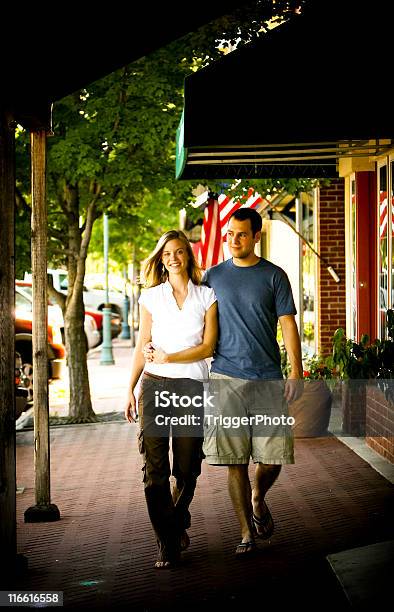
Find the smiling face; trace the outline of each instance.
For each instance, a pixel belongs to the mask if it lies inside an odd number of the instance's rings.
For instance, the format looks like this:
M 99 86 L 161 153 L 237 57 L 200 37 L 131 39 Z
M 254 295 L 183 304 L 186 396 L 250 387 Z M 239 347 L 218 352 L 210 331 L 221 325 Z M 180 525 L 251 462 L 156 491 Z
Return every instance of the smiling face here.
M 250 219 L 240 220 L 232 217 L 229 222 L 227 233 L 227 243 L 232 256 L 237 259 L 246 259 L 254 256 L 254 252 L 255 244 L 259 242 L 262 233 L 258 231 L 253 237 L 253 233 Z
M 169 274 L 188 274 L 188 268 L 189 258 L 185 244 L 179 239 L 174 239 L 167 242 L 163 248 L 161 260 L 166 269 Z

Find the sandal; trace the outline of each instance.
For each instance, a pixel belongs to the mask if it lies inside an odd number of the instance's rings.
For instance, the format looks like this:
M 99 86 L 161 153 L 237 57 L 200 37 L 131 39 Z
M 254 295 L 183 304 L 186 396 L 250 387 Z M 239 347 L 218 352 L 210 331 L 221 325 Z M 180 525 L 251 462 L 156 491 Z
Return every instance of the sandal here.
M 154 566 L 155 569 L 169 569 L 174 566 L 173 565 L 171 562 L 172 561 L 158 559 L 155 563 Z
M 156 569 L 169 569 L 173 568 L 179 564 L 180 560 L 180 556 L 176 556 L 169 558 L 166 555 L 160 554 L 154 565 L 155 570 Z
M 154 565 L 154 569 L 168 569 L 172 568 L 178 564 L 180 560 L 180 549 L 172 547 L 171 545 L 171 549 L 167 548 L 163 544 L 159 544 L 159 548 L 158 557 Z
M 257 536 L 263 539 L 269 539 L 272 535 L 274 531 L 274 523 L 271 514 L 267 505 L 264 500 L 263 504 L 264 510 L 264 515 L 259 518 L 252 511 L 252 522 L 255 532 Z
M 245 542 L 242 542 L 237 546 L 235 551 L 235 555 L 239 558 L 246 556 L 247 557 L 256 552 L 257 551 L 257 547 L 254 541 L 249 541 Z

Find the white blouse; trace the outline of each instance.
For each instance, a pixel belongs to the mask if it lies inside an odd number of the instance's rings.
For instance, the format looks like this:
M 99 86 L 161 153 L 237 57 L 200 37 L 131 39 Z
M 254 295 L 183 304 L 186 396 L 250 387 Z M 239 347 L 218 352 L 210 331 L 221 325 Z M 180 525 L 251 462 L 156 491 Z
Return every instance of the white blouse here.
M 152 316 L 152 327 L 151 332 L 153 345 L 159 347 L 167 353 L 172 353 L 187 349 L 201 344 L 203 337 L 205 317 L 205 313 L 216 300 L 214 289 L 201 285 L 194 285 L 190 279 L 188 285 L 188 293 L 181 310 L 174 297 L 172 287 L 168 281 L 154 287 L 142 290 L 139 303 L 145 307 Z M 145 364 L 145 371 L 160 376 L 175 378 L 189 378 L 199 380 L 204 380 L 208 378 L 208 367 L 205 359 L 191 363 Z

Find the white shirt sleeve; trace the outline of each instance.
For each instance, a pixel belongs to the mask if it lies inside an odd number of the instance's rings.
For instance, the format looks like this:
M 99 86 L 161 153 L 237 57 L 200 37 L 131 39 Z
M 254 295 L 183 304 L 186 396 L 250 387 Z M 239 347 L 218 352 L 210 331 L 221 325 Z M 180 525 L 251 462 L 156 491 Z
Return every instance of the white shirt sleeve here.
M 204 291 L 203 292 L 203 301 L 206 312 L 217 299 L 215 293 L 213 289 L 205 286 L 203 286 Z
M 152 313 L 152 291 L 149 289 L 142 289 L 141 292 L 140 296 L 138 300 L 138 303 L 146 308 L 151 315 Z

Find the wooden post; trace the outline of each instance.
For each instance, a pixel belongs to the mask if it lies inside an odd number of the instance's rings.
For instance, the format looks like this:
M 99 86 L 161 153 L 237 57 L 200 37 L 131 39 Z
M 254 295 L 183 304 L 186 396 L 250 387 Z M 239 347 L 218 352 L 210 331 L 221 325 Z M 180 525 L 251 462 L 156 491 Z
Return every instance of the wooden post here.
M 25 522 L 39 522 L 60 520 L 60 514 L 56 504 L 51 504 L 50 495 L 50 456 L 49 431 L 48 376 L 47 276 L 47 219 L 46 196 L 46 129 L 40 129 L 31 133 L 32 185 L 32 219 L 31 223 L 32 231 L 32 276 L 33 298 L 33 365 L 34 441 L 36 504 L 25 511 Z
M 0 243 L 1 247 L 0 268 L 0 429 L 0 558 L 2 570 L 2 577 L 27 568 L 27 559 L 16 554 L 16 446 L 15 421 L 15 339 L 14 315 L 15 301 L 14 233 L 15 187 L 14 152 L 14 129 L 12 117 L 1 109 L 0 114 Z

